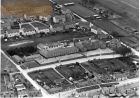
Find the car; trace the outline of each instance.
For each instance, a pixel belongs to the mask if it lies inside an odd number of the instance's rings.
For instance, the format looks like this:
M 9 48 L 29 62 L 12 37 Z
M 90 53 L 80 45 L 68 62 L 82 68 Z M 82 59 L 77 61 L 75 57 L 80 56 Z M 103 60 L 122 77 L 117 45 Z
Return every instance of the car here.
M 74 2 L 70 2 L 72 3 L 65 3 L 64 6 L 69 6 L 74 5 Z
M 99 16 L 98 14 L 96 14 L 92 16 L 96 17 L 100 17 Z
M 95 18 L 101 20 L 102 18 L 103 17 L 99 16 Z

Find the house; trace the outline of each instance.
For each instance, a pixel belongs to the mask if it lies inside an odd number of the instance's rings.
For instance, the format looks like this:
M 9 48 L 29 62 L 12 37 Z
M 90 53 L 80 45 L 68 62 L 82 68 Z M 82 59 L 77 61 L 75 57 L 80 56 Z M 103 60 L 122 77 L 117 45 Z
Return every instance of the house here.
M 23 23 L 25 24 L 21 24 L 20 27 L 20 32 L 22 32 L 22 35 L 26 36 L 27 35 L 31 35 L 36 34 L 36 32 L 34 28 L 29 24 L 27 23 Z
M 1 30 L 0 38 L 4 38 L 5 36 L 5 30 Z
M 90 23 L 88 22 L 84 22 L 80 21 L 79 24 L 80 28 L 83 28 L 90 29 Z
M 61 9 L 62 14 L 70 14 L 72 12 L 70 10 L 63 7 Z
M 24 90 L 26 90 L 26 86 L 25 88 L 24 84 L 20 83 L 22 84 L 16 84 L 15 87 L 18 92 Z
M 45 49 L 46 50 L 50 50 L 48 51 L 52 50 L 63 47 L 66 45 L 64 43 L 56 42 L 55 43 L 45 44 L 41 44 L 43 43 L 38 44 L 37 47 L 39 50 Z
M 35 59 L 40 57 L 40 54 L 35 54 L 28 56 L 24 56 L 23 59 L 25 61 L 31 61 Z
M 24 61 L 22 58 L 17 55 L 13 55 L 15 56 L 11 56 L 17 61 L 15 62 L 21 63 L 25 62 Z
M 91 28 L 91 32 L 95 33 L 96 34 L 97 34 L 97 30 L 98 28 L 94 25 L 92 25 Z
M 62 43 L 57 42 L 57 43 L 46 44 L 47 48 L 47 50 L 50 50 L 48 51 L 53 50 L 59 48 L 61 48 L 65 46 L 65 45 L 66 44 Z
M 56 23 L 65 22 L 66 20 L 66 19 L 65 15 L 57 15 L 53 16 L 53 22 Z
M 7 30 L 6 34 L 8 38 L 14 37 L 15 36 L 19 36 L 20 34 L 19 33 L 19 29 L 9 29 L 11 30 Z
M 48 47 L 44 44 L 41 43 L 37 45 L 37 49 L 42 50 L 47 48 Z
M 42 94 L 40 90 L 30 90 L 29 92 L 28 90 L 28 95 L 31 97 L 42 97 Z
M 75 27 L 75 22 L 66 22 L 64 26 L 66 31 L 67 30 L 68 30 Z
M 126 74 L 122 74 L 116 73 L 113 75 L 113 79 L 114 78 L 118 81 L 122 81 L 127 79 L 127 75 Z
M 3 92 L 2 90 L 0 93 L 1 98 L 17 98 L 17 95 L 16 95 L 14 90 L 9 90 L 7 91 L 7 90 Z
M 107 34 L 102 33 L 104 32 L 97 32 L 97 38 L 100 39 L 105 39 L 109 37 L 109 35 Z
M 20 90 L 22 91 L 18 91 L 18 92 L 17 95 L 18 93 L 18 98 L 28 98 L 29 97 L 28 92 L 27 90 Z
M 54 24 L 52 25 L 53 31 L 58 32 L 64 31 L 64 25 L 62 24 Z
M 79 51 L 76 47 L 72 46 L 72 47 L 58 48 L 54 50 L 49 51 L 43 50 L 39 51 L 41 55 L 47 58 L 57 57 L 60 56 L 67 55 L 79 52 Z

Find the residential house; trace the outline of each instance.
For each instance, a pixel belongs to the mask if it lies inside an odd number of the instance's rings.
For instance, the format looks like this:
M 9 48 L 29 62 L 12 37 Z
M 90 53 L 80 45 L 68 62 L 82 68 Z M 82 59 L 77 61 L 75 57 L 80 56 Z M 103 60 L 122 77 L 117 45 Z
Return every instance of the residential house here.
M 66 31 L 67 30 L 68 30 L 75 27 L 75 22 L 66 22 L 64 26 Z
M 79 24 L 80 28 L 85 28 L 89 30 L 90 28 L 90 23 L 88 22 L 84 22 L 80 21 Z
M 56 15 L 54 16 L 53 17 L 53 22 L 55 23 L 66 22 L 66 18 L 65 15 Z
M 64 47 L 66 45 L 64 43 L 56 42 L 55 43 L 45 44 L 41 44 L 43 43 L 38 44 L 37 47 L 39 50 L 45 49 L 51 51 L 49 50 L 54 50 L 55 49 Z
M 91 32 L 95 33 L 96 34 L 97 34 L 97 30 L 98 28 L 94 25 L 92 25 L 91 28 Z
M 20 31 L 22 34 L 22 35 L 26 36 L 27 35 L 31 35 L 36 34 L 36 33 L 35 29 L 29 24 L 27 23 L 25 24 L 21 24 L 21 28 Z
M 15 56 L 12 56 L 15 60 L 17 63 L 23 63 L 24 61 L 22 58 L 17 55 L 13 55 Z
M 117 80 L 118 81 L 122 81 L 127 79 L 127 75 L 125 74 L 121 74 L 123 73 L 119 74 L 121 73 L 115 73 L 113 76 L 113 78 Z
M 71 54 L 76 53 L 79 51 L 76 47 L 66 47 L 64 48 L 58 48 L 54 50 L 49 51 L 43 50 L 39 51 L 41 55 L 47 58 L 50 58 L 60 56 L 67 55 Z
M 19 36 L 19 29 L 9 29 L 11 30 L 7 30 L 6 35 L 8 38 L 15 37 L 15 36 Z
M 28 56 L 24 56 L 23 59 L 25 61 L 31 61 L 35 59 L 40 57 L 40 54 L 35 54 Z
M 52 27 L 53 27 L 53 31 L 57 32 L 61 32 L 62 31 L 63 33 L 64 29 L 64 25 L 62 24 L 53 24 Z

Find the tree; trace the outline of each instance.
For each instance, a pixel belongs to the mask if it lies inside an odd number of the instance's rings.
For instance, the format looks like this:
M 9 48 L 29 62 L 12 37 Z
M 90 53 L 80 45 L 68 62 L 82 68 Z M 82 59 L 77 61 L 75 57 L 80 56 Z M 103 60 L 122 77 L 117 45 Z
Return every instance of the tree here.
M 121 47 L 117 49 L 116 48 L 116 53 L 120 54 L 124 56 L 128 56 L 127 55 L 132 53 L 132 50 L 129 48 L 125 47 Z
M 124 37 L 124 36 L 119 34 L 118 32 L 114 31 L 111 33 L 112 36 L 116 38 L 120 37 Z

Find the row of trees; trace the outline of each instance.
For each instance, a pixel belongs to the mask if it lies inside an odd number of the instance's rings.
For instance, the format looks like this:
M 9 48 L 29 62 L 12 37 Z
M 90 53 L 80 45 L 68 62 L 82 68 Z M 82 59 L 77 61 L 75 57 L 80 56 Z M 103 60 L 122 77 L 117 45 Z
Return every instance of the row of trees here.
M 26 46 L 28 47 L 23 47 L 17 48 L 10 50 L 7 51 L 10 56 L 17 55 L 21 57 L 23 57 L 25 55 L 29 55 L 36 52 L 37 50 L 37 48 L 33 46 Z

